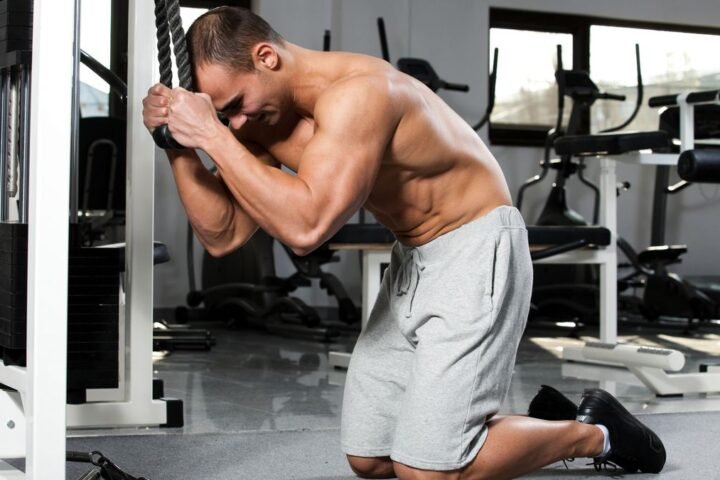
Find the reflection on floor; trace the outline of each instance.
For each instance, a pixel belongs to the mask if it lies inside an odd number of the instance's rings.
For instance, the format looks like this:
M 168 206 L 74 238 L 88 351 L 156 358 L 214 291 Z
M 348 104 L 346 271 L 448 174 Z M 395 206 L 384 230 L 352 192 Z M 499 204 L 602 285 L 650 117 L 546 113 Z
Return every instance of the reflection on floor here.
M 342 403 L 344 372 L 328 368 L 328 351 L 351 351 L 355 339 L 351 334 L 332 344 L 273 335 L 258 330 L 232 329 L 210 325 L 218 344 L 209 352 L 175 352 L 157 358 L 155 362 L 156 376 L 165 382 L 165 396 L 181 398 L 185 403 L 185 427 L 179 430 L 131 429 L 72 432 L 75 437 L 148 434 L 193 435 L 227 435 L 228 439 L 244 435 L 279 435 L 291 442 L 300 433 L 330 436 L 329 445 L 334 445 Z M 521 344 L 511 387 L 501 413 L 525 413 L 529 402 L 541 384 L 549 384 L 578 400 L 584 388 L 600 386 L 615 393 L 631 412 L 637 413 L 720 412 L 720 394 L 690 395 L 683 398 L 657 398 L 626 370 L 584 366 L 562 362 L 558 359 L 561 347 L 592 338 L 592 328 L 586 330 L 587 337 L 573 338 L 557 330 L 546 330 L 531 326 Z M 683 351 L 687 356 L 686 371 L 695 371 L 699 362 L 720 363 L 720 336 L 712 331 L 699 331 L 692 335 L 680 332 L 665 333 L 645 328 L 621 332 L 623 341 L 675 348 Z M 291 478 L 321 478 L 311 475 Z
M 328 344 L 267 334 L 256 330 L 231 330 L 219 328 L 214 330 L 218 344 L 209 352 L 175 352 L 156 361 L 157 377 L 164 379 L 166 396 L 181 398 L 185 401 L 185 433 L 197 433 L 319 429 L 338 428 L 345 372 L 329 369 L 327 361 L 328 351 L 351 351 L 354 338 L 348 335 L 336 343 Z M 563 345 L 576 344 L 592 336 L 575 339 L 552 332 L 530 328 L 522 342 L 510 391 L 503 408 L 503 413 L 523 413 L 540 384 L 549 384 L 571 396 L 579 397 L 584 388 L 600 385 L 616 393 L 631 411 L 639 413 L 655 413 L 720 410 L 720 395 L 689 395 L 683 398 L 657 398 L 625 369 L 595 367 L 561 362 L 559 356 Z M 621 337 L 622 341 L 679 349 L 685 353 L 687 359 L 685 371 L 695 371 L 699 362 L 720 363 L 720 335 L 706 331 L 693 337 L 682 333 L 626 332 Z

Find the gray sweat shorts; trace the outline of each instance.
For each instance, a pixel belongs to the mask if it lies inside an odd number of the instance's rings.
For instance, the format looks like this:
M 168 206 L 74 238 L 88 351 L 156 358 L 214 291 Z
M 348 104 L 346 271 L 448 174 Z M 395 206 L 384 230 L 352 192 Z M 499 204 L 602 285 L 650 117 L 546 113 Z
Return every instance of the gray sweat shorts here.
M 487 437 L 486 421 L 499 410 L 509 388 L 517 350 L 527 320 L 532 284 L 532 269 L 526 228 L 520 213 L 514 207 L 499 207 L 486 215 L 419 247 L 408 247 L 396 242 L 375 305 L 354 349 L 348 371 L 343 402 L 341 435 L 343 453 L 364 457 L 390 457 L 395 461 L 415 468 L 429 470 L 456 470 L 473 461 Z

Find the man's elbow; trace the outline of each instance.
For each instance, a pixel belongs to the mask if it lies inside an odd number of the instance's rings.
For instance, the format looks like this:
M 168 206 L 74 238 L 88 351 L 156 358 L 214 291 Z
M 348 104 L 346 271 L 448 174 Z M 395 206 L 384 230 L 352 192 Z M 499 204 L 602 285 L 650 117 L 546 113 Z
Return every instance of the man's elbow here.
M 306 256 L 324 244 L 327 235 L 322 231 L 314 231 L 296 235 L 291 239 L 289 239 L 288 246 L 295 255 L 300 256 Z
M 223 257 L 229 254 L 237 248 L 231 248 L 226 245 L 204 245 L 205 249 L 209 255 L 216 258 Z
M 201 242 L 209 255 L 216 258 L 223 257 L 235 251 L 246 243 L 251 236 L 245 237 L 237 237 L 237 236 L 230 239 L 225 239 L 221 241 L 209 241 L 205 240 Z

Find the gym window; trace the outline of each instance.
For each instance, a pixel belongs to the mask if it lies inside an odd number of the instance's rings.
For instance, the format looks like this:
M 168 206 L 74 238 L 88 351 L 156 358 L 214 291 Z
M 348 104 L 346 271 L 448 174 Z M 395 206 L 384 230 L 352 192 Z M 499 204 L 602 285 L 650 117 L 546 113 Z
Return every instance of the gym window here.
M 104 65 L 110 67 L 110 51 L 111 39 L 110 30 L 111 20 L 110 16 L 111 6 L 111 0 L 97 0 L 90 2 L 83 2 L 81 12 L 80 48 Z M 82 63 L 79 70 L 80 86 L 80 99 L 81 116 L 86 117 L 104 117 L 109 115 L 110 105 L 110 87 L 106 82 Z
M 489 135 L 491 144 L 538 146 L 543 145 L 547 131 L 555 124 L 557 112 L 557 90 L 553 73 L 557 65 L 557 44 L 562 46 L 563 68 L 587 70 L 601 90 L 626 95 L 626 101 L 598 101 L 591 110 L 591 117 L 584 119 L 585 130 L 593 132 L 621 124 L 634 109 L 637 96 L 635 44 L 639 44 L 644 90 L 643 105 L 636 119 L 626 128 L 636 130 L 652 130 L 658 128 L 657 110 L 647 107 L 647 99 L 653 96 L 687 90 L 713 89 L 720 83 L 720 68 L 707 55 L 707 51 L 717 51 L 720 47 L 720 29 L 700 27 L 612 20 L 591 17 L 490 8 L 489 52 L 498 47 L 499 53 L 495 106 L 490 120 Z M 566 100 L 565 114 L 569 115 L 569 107 Z

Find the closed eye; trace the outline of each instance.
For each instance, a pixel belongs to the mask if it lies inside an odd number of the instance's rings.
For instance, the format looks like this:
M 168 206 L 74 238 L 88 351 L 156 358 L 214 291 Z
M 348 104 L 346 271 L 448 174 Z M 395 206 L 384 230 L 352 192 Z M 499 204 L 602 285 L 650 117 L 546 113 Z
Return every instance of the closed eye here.
M 219 113 L 220 113 L 226 116 L 230 116 L 235 111 L 241 107 L 242 103 L 242 97 L 240 97 L 232 100 L 221 109 Z

